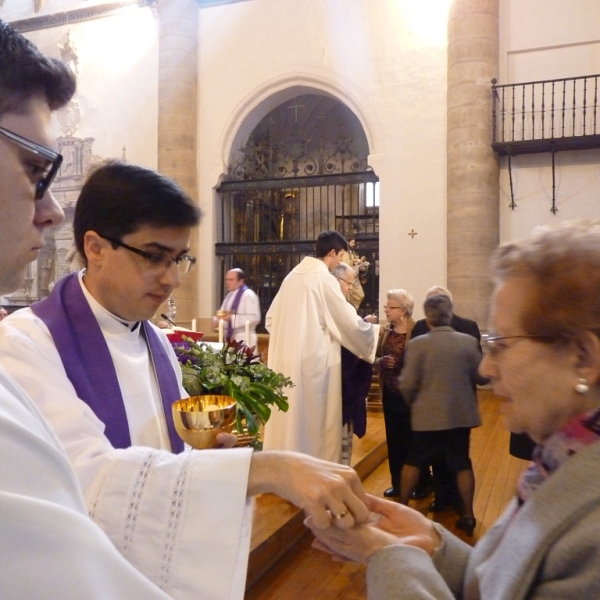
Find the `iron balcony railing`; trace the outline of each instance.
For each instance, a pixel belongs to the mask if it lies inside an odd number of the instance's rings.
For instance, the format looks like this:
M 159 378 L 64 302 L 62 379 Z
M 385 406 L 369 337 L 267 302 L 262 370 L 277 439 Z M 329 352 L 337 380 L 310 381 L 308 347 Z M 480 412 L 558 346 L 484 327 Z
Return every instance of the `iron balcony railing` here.
M 493 149 L 499 154 L 505 156 L 543 152 L 555 152 L 561 150 L 580 150 L 600 147 L 600 74 L 569 78 L 499 85 L 492 79 L 493 106 Z

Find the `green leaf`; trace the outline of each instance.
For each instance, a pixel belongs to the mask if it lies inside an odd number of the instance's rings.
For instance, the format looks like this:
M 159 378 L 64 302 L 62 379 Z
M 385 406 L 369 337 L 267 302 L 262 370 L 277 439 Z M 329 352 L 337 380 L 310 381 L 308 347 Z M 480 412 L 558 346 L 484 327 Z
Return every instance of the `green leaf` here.
M 287 411 L 289 405 L 283 389 L 294 385 L 290 379 L 279 373 L 275 373 L 264 364 L 249 355 L 247 347 L 240 342 L 227 342 L 220 351 L 214 350 L 202 342 L 196 343 L 186 336 L 182 337 L 189 344 L 188 348 L 177 346 L 175 351 L 182 368 L 183 386 L 190 395 L 200 395 L 206 393 L 212 393 L 231 396 L 237 402 L 236 426 L 239 430 L 244 419 L 251 434 L 256 434 L 260 422 L 266 423 L 271 415 L 271 406 L 276 406 L 281 410 Z

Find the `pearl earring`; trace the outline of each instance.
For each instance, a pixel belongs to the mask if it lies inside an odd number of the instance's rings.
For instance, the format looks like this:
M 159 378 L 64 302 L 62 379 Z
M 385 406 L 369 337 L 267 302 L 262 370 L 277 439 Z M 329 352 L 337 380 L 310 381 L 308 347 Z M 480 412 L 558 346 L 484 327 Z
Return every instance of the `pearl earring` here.
M 587 379 L 583 378 L 579 378 L 577 383 L 574 388 L 577 393 L 582 395 L 588 393 L 589 389 L 589 387 Z

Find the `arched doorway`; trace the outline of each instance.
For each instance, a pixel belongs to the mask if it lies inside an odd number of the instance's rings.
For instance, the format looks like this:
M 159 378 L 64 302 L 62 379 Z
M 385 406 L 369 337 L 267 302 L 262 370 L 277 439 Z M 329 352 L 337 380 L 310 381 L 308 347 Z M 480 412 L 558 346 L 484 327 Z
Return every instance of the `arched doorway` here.
M 217 190 L 221 204 L 219 213 L 217 255 L 220 259 L 222 282 L 225 271 L 235 267 L 241 267 L 248 275 L 248 283 L 259 295 L 263 312 L 267 311 L 285 276 L 307 255 L 313 255 L 315 239 L 321 231 L 332 229 L 356 239 L 356 250 L 366 266 L 359 273 L 365 294 L 358 312 L 365 313 L 377 310 L 379 289 L 379 222 L 378 177 L 367 164 L 369 149 L 366 135 L 358 118 L 346 105 L 328 95 L 305 93 L 279 104 L 261 119 L 238 149 L 233 150 L 228 172 Z

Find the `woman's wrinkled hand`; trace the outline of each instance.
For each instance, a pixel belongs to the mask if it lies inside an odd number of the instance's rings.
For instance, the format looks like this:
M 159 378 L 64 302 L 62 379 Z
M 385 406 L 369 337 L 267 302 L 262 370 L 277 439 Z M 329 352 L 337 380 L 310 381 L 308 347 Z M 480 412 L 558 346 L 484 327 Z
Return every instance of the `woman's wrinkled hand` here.
M 309 517 L 304 523 L 311 529 L 318 543 L 314 546 L 329 552 L 336 558 L 341 558 L 359 562 L 367 562 L 369 557 L 378 550 L 391 545 L 409 545 L 424 549 L 430 556 L 441 543 L 441 538 L 431 522 L 420 513 L 403 505 L 372 496 L 366 495 L 366 504 L 373 514 L 369 523 L 358 525 L 350 529 L 339 530 L 334 528 L 324 529 L 315 526 L 314 522 Z

